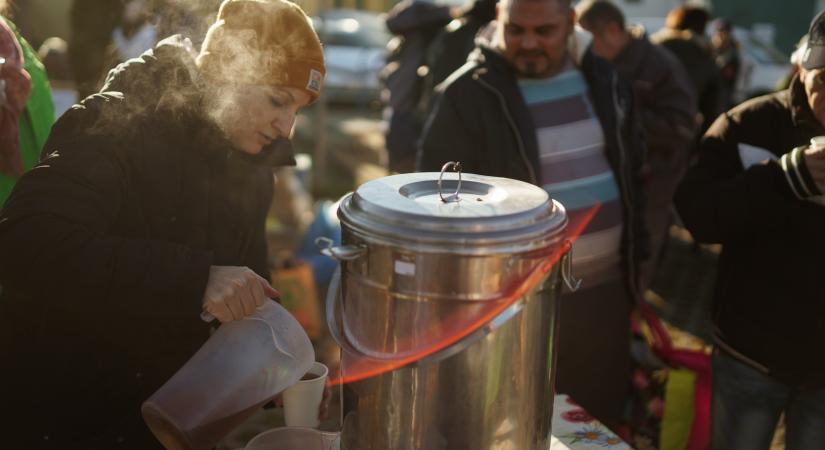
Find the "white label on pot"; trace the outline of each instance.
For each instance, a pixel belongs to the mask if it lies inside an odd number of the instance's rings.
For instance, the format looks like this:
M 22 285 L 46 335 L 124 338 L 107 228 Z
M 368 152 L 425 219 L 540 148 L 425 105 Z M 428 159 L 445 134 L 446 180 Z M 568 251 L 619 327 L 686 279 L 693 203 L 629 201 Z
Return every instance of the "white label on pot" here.
M 394 264 L 394 269 L 396 274 L 408 276 L 414 276 L 416 267 L 414 263 L 404 261 L 396 260 Z

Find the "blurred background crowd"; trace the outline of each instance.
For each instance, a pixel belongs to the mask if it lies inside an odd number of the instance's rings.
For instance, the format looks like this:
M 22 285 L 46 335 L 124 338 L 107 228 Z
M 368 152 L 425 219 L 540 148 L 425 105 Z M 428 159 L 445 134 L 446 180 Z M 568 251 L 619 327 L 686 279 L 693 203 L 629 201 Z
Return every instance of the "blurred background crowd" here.
M 434 4 L 421 0 L 306 0 L 297 2 L 309 15 L 324 47 L 327 70 L 323 97 L 297 119 L 294 137 L 298 166 L 276 170 L 276 195 L 267 225 L 275 286 L 280 289 L 323 352 L 335 353 L 335 345 L 326 337 L 316 297 L 322 297 L 336 263 L 316 255 L 315 237 L 340 238 L 335 215 L 335 200 L 366 181 L 392 173 L 414 170 L 415 148 L 393 148 L 414 142 L 429 111 L 434 87 L 464 62 L 477 32 L 494 17 L 495 0 L 436 0 L 435 5 L 448 12 L 409 22 L 403 15 L 414 3 Z M 99 90 L 108 71 L 119 63 L 138 56 L 169 35 L 184 34 L 196 48 L 217 11 L 219 0 L 15 0 L 2 5 L 2 13 L 21 50 L 28 79 L 20 82 L 28 96 L 21 122 L 29 119 L 34 139 L 20 137 L 22 171 L 34 166 L 51 122 L 74 104 Z M 727 0 L 688 2 L 697 15 L 676 17 L 669 13 L 686 3 L 679 0 L 618 0 L 627 27 L 669 49 L 680 60 L 696 91 L 702 132 L 722 112 L 750 98 L 786 88 L 797 68 L 799 41 L 814 14 L 825 7 L 825 1 Z M 688 232 L 675 223 L 667 238 L 670 257 L 664 257 L 646 295 L 668 321 L 687 333 L 685 338 L 702 346 L 711 339 L 709 308 L 719 247 L 694 245 Z M 679 43 L 669 46 L 669 37 L 688 31 L 700 50 L 697 56 L 681 52 Z M 15 181 L 15 170 L 8 170 L 0 179 L 0 207 Z M 584 30 L 577 31 L 578 44 L 586 46 L 592 41 Z M 53 108 L 44 106 L 46 89 Z
M 306 115 L 320 114 L 320 119 L 304 120 L 298 124 L 296 136 L 301 145 L 298 151 L 310 157 L 301 159 L 306 169 L 314 161 L 313 173 L 320 172 L 321 176 L 306 178 L 309 193 L 315 198 L 335 198 L 367 179 L 381 175 L 390 163 L 383 140 L 390 114 L 381 114 L 390 99 L 386 77 L 388 61 L 408 30 L 400 29 L 395 36 L 385 24 L 384 15 L 397 4 L 392 0 L 307 0 L 296 2 L 310 14 L 323 43 L 329 72 L 325 81 L 325 101 Z M 30 44 L 46 67 L 57 117 L 77 100 L 97 91 L 108 71 L 120 62 L 139 55 L 164 37 L 178 33 L 191 38 L 197 47 L 220 2 L 212 0 L 16 0 L 5 7 L 4 16 L 12 20 L 20 34 Z M 784 6 L 767 0 L 760 2 L 742 1 L 692 2 L 708 10 L 710 21 L 704 32 L 708 45 L 718 48 L 714 56 L 726 86 L 726 106 L 772 91 L 786 82 L 792 67 L 789 56 L 820 2 L 816 0 L 792 2 Z M 628 24 L 640 25 L 650 37 L 665 27 L 667 12 L 684 2 L 677 0 L 626 0 L 617 2 L 624 12 Z M 435 22 L 428 25 L 426 48 L 430 53 L 441 51 L 436 34 L 448 34 L 457 24 Z M 430 90 L 444 74 L 423 74 L 422 80 Z M 462 0 L 439 1 L 447 6 L 462 6 Z M 446 70 L 457 68 L 464 61 L 459 56 Z M 424 54 L 416 68 L 427 64 Z M 337 147 L 333 153 L 326 150 L 331 146 Z M 312 128 L 324 123 L 320 130 Z

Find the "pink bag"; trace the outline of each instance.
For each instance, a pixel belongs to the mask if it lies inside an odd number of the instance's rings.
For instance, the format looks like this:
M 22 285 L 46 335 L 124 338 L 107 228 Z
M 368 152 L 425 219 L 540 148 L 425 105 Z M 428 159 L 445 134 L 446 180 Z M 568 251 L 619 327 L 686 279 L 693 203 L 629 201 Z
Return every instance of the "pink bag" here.
M 711 377 L 711 369 L 710 356 L 702 351 L 678 349 L 674 348 L 668 333 L 653 309 L 643 298 L 639 303 L 638 307 L 641 317 L 647 324 L 653 337 L 651 344 L 652 349 L 656 356 L 670 367 L 693 371 L 696 375 L 696 381 L 694 397 L 694 415 L 686 450 L 704 450 L 709 446 L 710 438 Z

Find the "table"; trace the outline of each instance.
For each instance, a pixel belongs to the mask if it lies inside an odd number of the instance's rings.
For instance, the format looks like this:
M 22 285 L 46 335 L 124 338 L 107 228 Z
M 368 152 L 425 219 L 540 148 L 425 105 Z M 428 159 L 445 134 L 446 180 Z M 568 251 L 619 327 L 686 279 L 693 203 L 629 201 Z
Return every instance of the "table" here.
M 602 424 L 595 419 L 566 395 L 559 394 L 554 397 L 554 410 L 550 450 L 626 450 L 632 448 Z M 242 450 L 246 442 L 254 436 L 275 426 L 283 426 L 282 408 L 267 410 L 262 410 L 229 436 L 218 446 L 218 450 Z M 335 420 L 330 418 L 330 423 L 323 429 L 330 429 Z
M 559 394 L 554 397 L 554 403 L 551 442 L 550 450 L 579 450 L 604 449 L 623 450 L 632 448 L 573 401 L 568 395 Z

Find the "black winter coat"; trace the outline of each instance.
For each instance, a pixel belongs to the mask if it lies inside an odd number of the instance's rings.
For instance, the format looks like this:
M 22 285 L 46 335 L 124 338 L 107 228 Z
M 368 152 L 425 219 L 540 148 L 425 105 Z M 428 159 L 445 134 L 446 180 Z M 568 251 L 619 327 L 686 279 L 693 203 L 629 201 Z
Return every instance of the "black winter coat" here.
M 440 93 L 421 138 L 417 166 L 420 171 L 439 171 L 446 161 L 460 161 L 465 172 L 516 179 L 536 184 L 541 179 L 538 144 L 533 120 L 520 92 L 515 75 L 505 59 L 495 50 L 481 43 L 464 66 L 453 74 L 439 87 Z M 610 64 L 588 51 L 583 58 L 581 69 L 588 84 L 591 99 L 605 134 L 606 154 L 619 184 L 623 202 L 625 223 L 622 249 L 628 286 L 634 295 L 638 294 L 638 263 L 648 256 L 648 234 L 643 220 L 642 171 L 645 149 L 642 132 L 638 122 L 631 88 L 622 82 Z
M 798 198 L 789 184 L 804 167 L 783 169 L 781 164 L 774 159 L 790 153 L 795 147 L 806 145 L 812 136 L 825 135 L 825 129 L 814 117 L 808 105 L 803 85 L 795 78 L 788 90 L 748 101 L 719 117 L 702 139 L 698 162 L 690 169 L 676 192 L 675 203 L 685 224 L 698 242 L 723 244 L 715 290 L 713 314 L 717 343 L 734 356 L 788 384 L 796 386 L 825 387 L 825 270 L 823 259 L 825 252 L 825 206 Z
M 52 130 L 41 163 L 20 180 L 0 215 L 0 283 L 4 287 L 0 307 L 0 356 L 4 369 L 0 385 L 5 413 L 15 413 L 2 421 L 15 448 L 159 448 L 140 418 L 140 403 L 160 387 L 207 339 L 210 327 L 199 319 L 201 303 L 211 265 L 247 266 L 268 279 L 265 220 L 272 196 L 271 149 L 253 158 L 235 150 L 213 123 L 202 115 L 200 105 L 204 91 L 192 58 L 179 41 L 164 41 L 154 50 L 113 70 L 102 93 L 93 95 L 61 117 Z
M 712 56 L 709 44 L 705 38 L 686 30 L 676 30 L 665 28 L 651 36 L 651 41 L 665 48 L 674 54 L 683 65 L 687 72 L 697 95 L 699 112 L 703 115 L 703 121 L 700 127 L 700 132 L 704 133 L 714 121 L 726 108 L 726 95 L 721 75 Z

